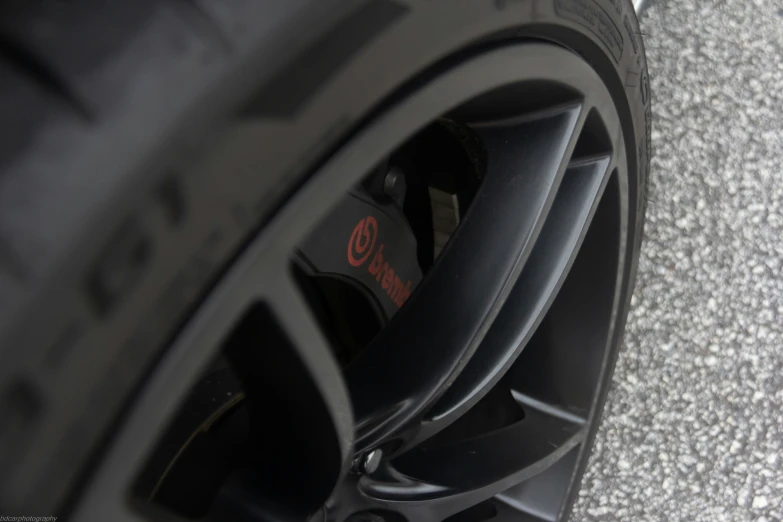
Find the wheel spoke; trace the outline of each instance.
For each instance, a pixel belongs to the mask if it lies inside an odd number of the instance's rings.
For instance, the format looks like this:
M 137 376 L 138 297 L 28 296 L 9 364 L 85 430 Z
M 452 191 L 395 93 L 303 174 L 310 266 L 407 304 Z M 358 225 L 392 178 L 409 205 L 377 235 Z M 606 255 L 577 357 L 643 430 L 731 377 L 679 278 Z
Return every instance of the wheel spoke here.
M 347 390 L 341 375 L 341 371 L 332 355 L 328 342 L 319 327 L 315 318 L 296 284 L 290 276 L 280 280 L 269 291 L 269 298 L 282 327 L 291 340 L 299 349 L 307 352 L 307 357 L 300 357 L 316 384 L 330 413 L 341 449 L 341 457 L 344 461 L 350 457 L 354 434 L 354 418 Z
M 264 474 L 253 483 L 253 488 L 264 502 L 273 501 L 302 509 L 300 516 L 304 517 L 323 504 L 346 471 L 351 455 L 353 428 L 350 404 L 337 367 L 325 339 L 290 277 L 281 277 L 267 292 L 268 305 L 258 305 L 247 314 L 227 344 L 225 354 L 241 380 L 247 397 L 252 447 L 251 466 Z M 293 439 L 297 442 L 297 450 L 290 455 L 282 455 L 274 449 L 290 444 Z M 222 508 L 231 510 L 225 504 L 236 496 L 229 494 L 222 497 Z
M 364 480 L 359 484 L 364 493 L 382 502 L 393 502 L 399 511 L 405 512 L 406 507 L 426 500 L 430 509 L 437 514 L 440 520 L 490 498 L 546 470 L 582 441 L 585 433 L 584 426 L 538 410 L 527 410 L 525 419 L 504 428 L 454 443 L 416 449 L 401 457 L 371 480 Z
M 486 178 L 467 215 L 429 275 L 400 312 L 347 371 L 347 380 L 352 396 L 358 423 L 357 445 L 360 450 L 382 442 L 400 431 L 404 424 L 421 413 L 458 375 L 475 351 L 512 287 L 533 245 L 551 205 L 583 122 L 585 112 L 580 104 L 573 104 L 520 120 L 478 126 L 478 130 L 491 153 Z
M 527 411 L 532 409 L 550 416 L 562 419 L 567 422 L 578 424 L 582 424 L 586 422 L 586 418 L 576 413 L 571 412 L 557 405 L 550 404 L 530 396 L 530 395 L 512 389 L 511 394 L 515 401 Z
M 506 374 L 504 381 L 519 398 L 558 407 L 584 418 L 593 410 L 596 390 L 606 367 L 607 343 L 611 341 L 613 316 L 617 305 L 617 274 L 621 261 L 622 243 L 621 228 L 617 225 L 621 218 L 619 175 L 615 169 L 610 177 L 579 252 L 547 313 L 519 356 Z
M 473 357 L 454 383 L 428 414 L 417 437 L 421 441 L 445 428 L 480 399 L 505 373 L 524 347 L 547 311 L 569 271 L 591 221 L 608 177 L 610 156 L 606 155 L 570 165 L 565 174 L 550 212 L 533 250 L 503 308 L 481 344 L 479 356 Z
M 496 520 L 500 522 L 552 522 L 556 521 L 562 506 L 563 497 L 571 481 L 580 448 L 575 448 L 552 466 L 532 479 L 521 483 L 496 496 L 495 506 L 498 512 Z

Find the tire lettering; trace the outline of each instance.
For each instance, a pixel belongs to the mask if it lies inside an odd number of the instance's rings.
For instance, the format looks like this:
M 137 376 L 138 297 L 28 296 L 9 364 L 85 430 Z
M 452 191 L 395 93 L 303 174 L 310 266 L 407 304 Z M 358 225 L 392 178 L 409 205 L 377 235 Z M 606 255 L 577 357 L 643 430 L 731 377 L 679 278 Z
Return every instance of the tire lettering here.
M 562 17 L 576 22 L 590 30 L 604 43 L 618 63 L 622 57 L 624 45 L 622 35 L 609 14 L 593 0 L 555 0 L 555 12 Z

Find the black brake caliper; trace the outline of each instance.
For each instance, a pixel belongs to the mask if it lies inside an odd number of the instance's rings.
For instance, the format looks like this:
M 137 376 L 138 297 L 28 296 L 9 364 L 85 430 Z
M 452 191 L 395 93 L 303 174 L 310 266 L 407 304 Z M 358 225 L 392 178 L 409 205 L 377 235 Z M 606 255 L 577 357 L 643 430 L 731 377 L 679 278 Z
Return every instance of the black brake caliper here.
M 366 177 L 360 186 L 350 191 L 299 247 L 296 256 L 297 274 L 310 276 L 302 279 L 302 285 L 324 331 L 331 339 L 339 360 L 348 365 L 402 306 L 430 268 L 456 229 L 477 190 L 483 170 L 483 150 L 469 130 L 449 120 L 440 120 L 437 124 L 426 127 Z
M 320 224 L 301 245 L 297 256 L 298 264 L 308 275 L 334 277 L 353 284 L 369 297 L 382 317 L 383 323 L 391 318 L 405 302 L 422 278 L 422 271 L 418 264 L 416 239 L 402 210 L 400 198 L 387 195 L 374 197 L 365 186 L 349 192 L 340 203 Z M 394 187 L 388 187 L 387 193 L 394 193 Z M 398 189 L 398 193 L 404 198 L 404 192 Z

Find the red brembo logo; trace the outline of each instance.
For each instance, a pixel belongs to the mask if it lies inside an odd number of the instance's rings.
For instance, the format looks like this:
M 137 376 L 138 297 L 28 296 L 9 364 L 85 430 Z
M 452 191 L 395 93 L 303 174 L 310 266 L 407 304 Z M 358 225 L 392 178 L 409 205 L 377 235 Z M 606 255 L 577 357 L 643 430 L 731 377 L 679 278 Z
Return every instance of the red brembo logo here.
M 380 283 L 385 292 L 399 308 L 410 295 L 412 283 L 409 279 L 406 284 L 384 258 L 383 253 L 385 246 L 382 242 L 368 267 L 368 272 L 375 276 L 375 280 Z M 378 233 L 378 222 L 373 216 L 368 216 L 359 221 L 353 230 L 349 240 L 347 251 L 347 259 L 352 266 L 357 267 L 365 263 L 372 253 L 375 245 Z

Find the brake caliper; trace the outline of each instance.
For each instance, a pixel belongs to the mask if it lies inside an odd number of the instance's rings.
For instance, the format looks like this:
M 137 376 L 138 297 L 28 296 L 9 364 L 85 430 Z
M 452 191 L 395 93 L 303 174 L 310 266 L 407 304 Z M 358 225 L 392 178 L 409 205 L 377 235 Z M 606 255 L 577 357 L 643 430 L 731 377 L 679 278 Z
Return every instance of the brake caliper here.
M 387 320 L 403 305 L 422 278 L 422 272 L 417 259 L 417 242 L 398 201 L 393 198 L 373 198 L 367 190 L 360 188 L 348 193 L 338 205 L 320 224 L 300 246 L 297 258 L 301 267 L 311 275 L 337 277 L 352 282 L 372 298 Z

